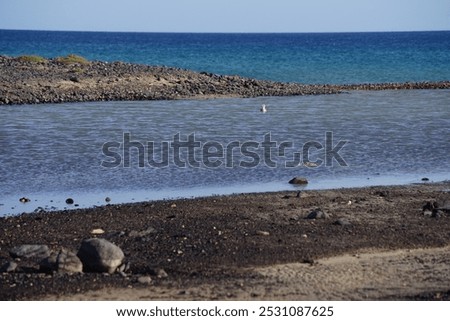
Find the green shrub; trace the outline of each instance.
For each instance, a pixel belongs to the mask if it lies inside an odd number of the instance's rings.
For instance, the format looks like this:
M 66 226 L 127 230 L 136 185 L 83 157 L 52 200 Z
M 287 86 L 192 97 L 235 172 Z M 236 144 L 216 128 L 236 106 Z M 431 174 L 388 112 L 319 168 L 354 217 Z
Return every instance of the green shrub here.
M 57 57 L 56 60 L 58 63 L 67 64 L 88 64 L 89 62 L 88 60 L 83 57 L 77 55 L 71 54 L 67 55 L 69 56 L 61 57 Z
M 18 57 L 18 60 L 24 62 L 30 62 L 41 63 L 46 62 L 46 59 L 43 57 L 35 55 L 23 55 Z

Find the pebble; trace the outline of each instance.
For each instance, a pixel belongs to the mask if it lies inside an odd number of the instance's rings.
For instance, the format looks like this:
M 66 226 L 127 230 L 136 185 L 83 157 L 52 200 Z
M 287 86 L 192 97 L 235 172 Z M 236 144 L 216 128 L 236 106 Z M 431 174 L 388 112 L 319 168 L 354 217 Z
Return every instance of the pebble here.
M 323 212 L 320 208 L 318 208 L 310 212 L 306 218 L 307 219 L 327 219 L 331 217 L 331 215 Z
M 0 271 L 1 273 L 5 272 L 10 273 L 10 272 L 14 272 L 18 266 L 17 262 L 11 261 L 4 264 L 4 265 L 0 267 Z
M 337 219 L 333 224 L 335 225 L 342 226 L 351 226 L 352 224 L 348 220 L 344 218 L 339 218 L 341 219 Z
M 260 236 L 269 236 L 270 234 L 270 232 L 266 231 L 256 231 L 256 234 Z
M 100 235 L 105 233 L 105 232 L 104 230 L 99 228 L 100 229 L 93 229 L 90 233 L 94 235 Z
M 308 184 L 308 180 L 306 178 L 300 177 L 295 177 L 288 182 L 291 184 L 300 185 L 304 185 Z
M 152 227 L 148 227 L 146 230 L 140 231 L 134 231 L 134 230 L 129 232 L 129 237 L 138 238 L 142 238 L 149 235 L 157 233 L 157 231 L 156 229 Z
M 69 205 L 74 204 L 74 200 L 71 198 L 67 198 L 65 202 L 67 202 L 65 203 Z
M 141 276 L 137 279 L 138 283 L 146 285 L 150 285 L 152 282 L 152 280 L 150 276 Z

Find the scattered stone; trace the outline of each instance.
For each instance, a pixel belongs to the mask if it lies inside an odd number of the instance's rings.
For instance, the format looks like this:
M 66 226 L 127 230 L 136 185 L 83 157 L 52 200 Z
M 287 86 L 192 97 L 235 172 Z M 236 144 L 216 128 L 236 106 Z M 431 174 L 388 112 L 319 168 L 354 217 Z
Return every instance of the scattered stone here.
M 431 212 L 436 208 L 438 204 L 436 202 L 432 202 L 428 201 L 422 208 L 423 212 L 427 211 L 431 211 Z
M 437 200 L 436 205 L 436 206 L 438 209 L 448 213 L 450 213 L 450 198 L 447 193 L 447 196 L 442 197 Z
M 110 197 L 106 197 L 105 200 L 105 202 L 109 203 L 111 201 Z
M 269 236 L 270 234 L 270 232 L 266 231 L 256 231 L 256 234 L 260 236 Z
M 429 181 L 430 179 L 426 177 L 425 177 L 420 180 L 424 181 Z
M 151 234 L 153 234 L 157 233 L 157 230 L 155 228 L 151 227 L 150 227 L 145 230 L 141 231 L 134 231 L 134 230 L 129 232 L 129 237 L 138 238 L 142 238 Z
M 172 208 L 176 208 L 178 206 L 175 204 L 171 204 L 170 208 L 171 207 Z
M 300 177 L 295 177 L 289 181 L 290 184 L 301 185 L 303 185 L 308 184 L 308 180 L 306 178 Z
M 129 271 L 130 267 L 130 263 L 128 262 L 124 262 L 126 263 L 122 263 L 117 269 L 118 272 L 120 273 L 124 273 L 128 271 Z
M 104 230 L 99 228 L 100 229 L 93 229 L 90 233 L 94 235 L 100 235 L 105 233 L 105 232 Z
M 168 275 L 164 269 L 157 269 L 156 272 L 156 277 L 160 279 L 163 279 L 168 278 Z
M 74 200 L 71 198 L 67 198 L 65 202 L 66 202 L 66 204 L 70 205 L 74 204 Z
M 9 252 L 9 254 L 14 258 L 35 258 L 42 259 L 47 257 L 50 256 L 50 251 L 47 245 L 22 245 L 12 248 Z
M 37 207 L 34 211 L 34 213 L 44 213 L 45 211 L 46 210 L 42 207 Z
M 150 276 L 141 276 L 137 279 L 138 283 L 145 285 L 150 285 L 152 282 L 152 280 Z
M 18 265 L 16 262 L 12 261 L 5 263 L 4 265 L 0 267 L 0 273 L 1 273 L 8 272 L 6 273 L 14 272 L 16 269 Z
M 331 217 L 331 215 L 323 212 L 320 208 L 318 208 L 310 212 L 306 218 L 307 219 L 327 219 Z
M 26 203 L 30 202 L 30 199 L 25 197 L 23 197 L 18 200 L 22 203 Z
M 119 247 L 104 239 L 98 238 L 97 238 L 83 240 L 83 241 L 77 255 L 81 260 L 86 271 L 99 272 L 107 272 L 111 274 L 114 273 L 121 264 L 124 258 L 124 253 Z
M 306 239 L 307 238 L 308 238 L 307 234 L 302 234 L 301 237 Z
M 444 213 L 443 211 L 438 209 L 434 209 L 431 215 L 432 218 L 439 218 L 443 217 Z
M 344 218 L 339 218 L 341 219 L 338 219 L 334 222 L 333 223 L 334 225 L 343 226 L 351 226 L 352 224 L 348 220 Z
M 389 195 L 389 191 L 377 191 L 376 190 L 375 195 L 382 197 L 388 197 Z
M 52 253 L 51 255 L 40 262 L 40 269 L 45 272 L 53 272 L 51 271 L 66 273 L 82 273 L 83 269 L 83 265 L 81 261 L 78 256 L 74 253 L 68 250 L 63 248 L 57 253 Z

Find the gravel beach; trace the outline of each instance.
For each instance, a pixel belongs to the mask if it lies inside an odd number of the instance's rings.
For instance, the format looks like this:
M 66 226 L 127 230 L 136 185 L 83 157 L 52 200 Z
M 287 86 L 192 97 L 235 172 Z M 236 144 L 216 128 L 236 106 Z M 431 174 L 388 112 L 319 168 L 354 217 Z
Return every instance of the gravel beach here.
M 201 99 L 229 97 L 283 96 L 304 95 L 334 94 L 354 90 L 389 90 L 412 89 L 450 89 L 450 81 L 434 82 L 334 85 L 310 85 L 294 83 L 285 83 L 253 79 L 230 75 L 218 75 L 205 72 L 196 72 L 176 68 L 152 66 L 115 62 L 88 61 L 78 56 L 72 56 L 49 59 L 33 56 L 12 57 L 0 56 L 0 105 L 98 101 L 143 100 Z
M 448 211 L 450 182 L 401 186 L 305 191 L 298 196 L 294 191 L 273 193 L 247 194 L 105 206 L 88 209 L 22 215 L 0 219 L 0 265 L 4 271 L 0 275 L 0 300 L 278 300 L 375 300 L 422 299 L 441 300 L 450 298 L 450 215 Z M 124 256 L 121 267 L 112 273 L 89 271 L 68 273 L 49 269 L 42 261 L 44 256 L 65 251 L 80 254 L 83 239 L 103 239 L 120 248 Z M 45 245 L 46 249 L 36 247 L 29 256 L 17 254 L 20 245 Z

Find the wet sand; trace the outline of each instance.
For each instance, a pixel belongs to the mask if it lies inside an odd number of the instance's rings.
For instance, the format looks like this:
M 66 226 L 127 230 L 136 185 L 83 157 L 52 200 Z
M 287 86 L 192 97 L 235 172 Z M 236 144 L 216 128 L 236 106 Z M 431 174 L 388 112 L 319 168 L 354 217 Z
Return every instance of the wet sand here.
M 55 251 L 63 247 L 76 252 L 84 238 L 102 237 L 119 246 L 123 251 L 130 268 L 126 273 L 109 275 L 100 273 L 62 274 L 41 273 L 37 260 L 29 259 L 18 260 L 16 271 L 0 273 L 0 300 L 368 300 L 414 300 L 418 299 L 449 300 L 450 289 L 450 214 L 444 211 L 432 216 L 422 210 L 427 202 L 447 203 L 450 195 L 450 182 L 401 186 L 305 191 L 298 198 L 295 192 L 247 194 L 105 206 L 95 208 L 46 213 L 30 214 L 0 219 L 0 266 L 12 260 L 8 252 L 12 247 L 22 244 L 45 244 Z M 306 219 L 317 207 L 330 217 L 322 219 Z M 93 236 L 93 229 L 102 229 L 105 233 Z

